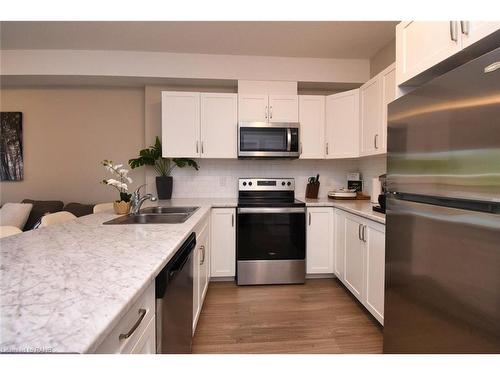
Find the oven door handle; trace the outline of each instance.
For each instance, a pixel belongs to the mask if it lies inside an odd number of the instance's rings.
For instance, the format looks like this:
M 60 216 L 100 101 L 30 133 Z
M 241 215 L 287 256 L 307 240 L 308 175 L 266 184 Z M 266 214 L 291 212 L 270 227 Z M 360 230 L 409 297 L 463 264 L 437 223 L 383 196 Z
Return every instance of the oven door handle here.
M 289 127 L 287 130 L 287 150 L 285 151 L 290 152 L 291 150 L 291 145 L 292 141 L 291 130 Z
M 306 207 L 260 207 L 258 208 L 238 208 L 237 211 L 238 214 L 265 214 L 286 213 L 306 213 Z

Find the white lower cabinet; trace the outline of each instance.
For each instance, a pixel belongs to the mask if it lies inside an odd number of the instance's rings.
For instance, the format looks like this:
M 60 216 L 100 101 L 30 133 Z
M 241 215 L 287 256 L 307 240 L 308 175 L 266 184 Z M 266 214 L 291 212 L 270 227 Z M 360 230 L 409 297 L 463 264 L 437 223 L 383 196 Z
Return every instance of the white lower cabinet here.
M 345 260 L 345 268 L 344 283 L 349 290 L 360 300 L 362 300 L 364 296 L 364 247 L 360 236 L 363 218 L 352 215 L 346 215 L 345 222 L 345 252 L 344 256 Z
M 336 208 L 335 213 L 335 231 L 334 272 L 338 278 L 382 325 L 383 324 L 384 308 L 385 264 L 385 225 L 361 217 Z
M 211 244 L 210 277 L 235 277 L 236 253 L 236 217 L 234 208 L 213 208 L 211 214 Z
M 139 298 L 120 320 L 96 350 L 95 352 L 101 354 L 108 354 L 121 353 L 125 354 L 142 353 L 154 354 L 156 352 L 155 315 L 155 284 L 153 281 Z
M 201 311 L 208 286 L 209 278 L 208 279 L 209 271 L 210 254 L 209 227 L 208 219 L 199 228 L 196 232 L 196 247 L 194 251 L 193 262 L 193 336 L 194 334 Z
M 334 257 L 333 251 L 334 245 L 334 216 L 332 207 L 311 207 L 307 209 L 307 231 L 306 235 L 307 241 L 306 250 L 306 270 L 307 274 L 320 274 L 333 273 L 334 269 L 333 259 Z
M 384 309 L 385 268 L 385 226 L 377 223 L 367 221 L 364 228 L 363 236 L 365 243 L 366 264 L 365 269 L 366 274 L 365 281 L 365 297 L 364 302 L 365 306 L 375 317 L 383 325 Z

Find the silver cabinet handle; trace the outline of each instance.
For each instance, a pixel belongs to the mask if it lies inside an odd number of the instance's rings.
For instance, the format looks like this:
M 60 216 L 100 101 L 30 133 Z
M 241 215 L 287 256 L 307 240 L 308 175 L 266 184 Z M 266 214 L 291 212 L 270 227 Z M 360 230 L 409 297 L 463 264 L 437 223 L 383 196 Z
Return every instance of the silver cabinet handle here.
M 375 149 L 378 149 L 378 141 L 377 143 L 378 139 L 378 134 L 375 134 L 374 137 L 374 145 Z
M 465 35 L 469 35 L 469 30 L 470 32 L 469 25 L 469 21 L 460 21 L 461 27 L 461 32 Z
M 201 244 L 200 249 L 202 252 L 202 259 L 200 261 L 200 265 L 203 265 L 205 260 L 205 247 L 206 246 L 202 245 Z
M 147 310 L 145 309 L 138 309 L 139 317 L 138 319 L 131 329 L 125 334 L 123 334 L 123 333 L 119 335 L 119 340 L 121 341 L 129 338 L 134 332 L 140 324 L 144 318 L 147 312 Z
M 362 240 L 361 233 L 361 224 L 358 224 L 358 236 L 359 240 Z
M 201 153 L 204 153 L 204 148 L 203 141 L 201 141 Z
M 457 29 L 457 22 L 455 21 L 450 21 L 450 34 L 451 40 L 456 42 L 458 40 Z
M 231 217 L 231 226 L 234 227 L 234 212 Z
M 198 154 L 199 153 L 198 142 L 197 140 L 196 142 L 196 153 Z
M 302 141 L 301 143 L 300 141 L 300 155 L 302 155 L 303 151 Z
M 329 152 L 329 145 L 327 141 L 326 146 L 326 153 L 328 156 Z
M 265 118 L 268 119 L 268 106 L 265 106 Z
M 273 117 L 273 108 L 274 107 L 270 106 L 270 119 L 274 118 Z
M 311 223 L 311 214 L 309 211 L 308 216 L 308 224 L 310 227 Z

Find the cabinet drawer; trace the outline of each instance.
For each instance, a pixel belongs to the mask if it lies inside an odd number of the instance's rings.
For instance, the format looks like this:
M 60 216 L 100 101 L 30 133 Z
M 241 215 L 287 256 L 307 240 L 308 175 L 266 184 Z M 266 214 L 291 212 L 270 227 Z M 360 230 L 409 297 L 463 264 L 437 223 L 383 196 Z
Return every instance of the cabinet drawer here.
M 140 297 L 117 324 L 97 349 L 95 353 L 131 353 L 134 348 L 150 323 L 154 325 L 154 321 L 150 321 L 154 318 L 155 312 L 155 286 L 153 282 Z M 120 335 L 129 333 L 140 319 L 139 325 L 133 331 L 128 338 L 122 338 L 120 341 Z M 145 313 L 141 312 L 145 309 Z

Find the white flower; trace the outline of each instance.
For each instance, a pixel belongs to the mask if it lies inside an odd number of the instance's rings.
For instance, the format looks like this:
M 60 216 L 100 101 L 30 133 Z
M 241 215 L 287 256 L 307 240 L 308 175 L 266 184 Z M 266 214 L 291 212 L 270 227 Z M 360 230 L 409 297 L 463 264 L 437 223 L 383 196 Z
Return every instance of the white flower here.
M 121 169 L 117 172 L 122 176 L 126 176 L 128 174 L 129 170 L 125 169 L 121 168 L 123 169 Z
M 114 166 L 114 169 L 117 170 L 123 167 L 123 164 L 118 164 Z
M 133 182 L 132 178 L 128 177 L 126 177 L 126 181 L 127 179 L 128 183 L 132 183 Z
M 119 188 L 125 191 L 128 191 L 128 187 L 127 184 L 123 183 L 119 183 Z

